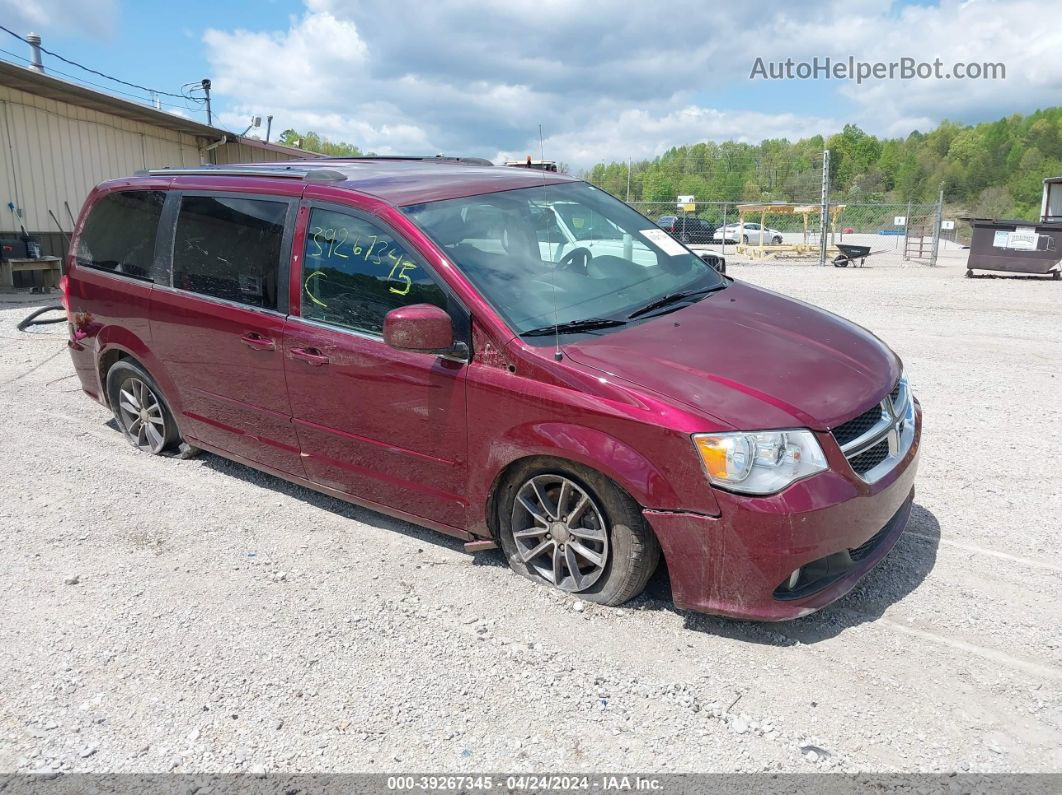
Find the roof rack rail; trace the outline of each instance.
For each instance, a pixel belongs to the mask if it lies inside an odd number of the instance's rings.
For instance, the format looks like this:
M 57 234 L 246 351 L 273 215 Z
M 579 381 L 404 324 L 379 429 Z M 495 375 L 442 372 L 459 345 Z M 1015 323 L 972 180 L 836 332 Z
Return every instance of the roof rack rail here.
M 493 162 L 487 159 L 478 157 L 454 156 L 437 155 L 431 156 L 387 155 L 334 155 L 321 158 L 325 160 L 349 160 L 390 161 L 427 161 L 470 165 L 493 166 Z
M 346 175 L 333 169 L 315 168 L 296 169 L 288 166 L 274 168 L 264 167 L 248 167 L 200 166 L 198 167 L 168 167 L 135 171 L 135 176 L 191 176 L 202 175 L 225 176 L 248 176 L 297 179 L 314 182 L 323 182 L 342 181 L 347 179 Z

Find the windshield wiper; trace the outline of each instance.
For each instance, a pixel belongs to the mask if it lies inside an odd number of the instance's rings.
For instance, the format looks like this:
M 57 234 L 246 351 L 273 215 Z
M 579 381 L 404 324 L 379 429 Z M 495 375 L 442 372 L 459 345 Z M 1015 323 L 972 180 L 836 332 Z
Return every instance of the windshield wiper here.
M 520 336 L 543 336 L 609 328 L 625 325 L 628 321 L 624 320 L 603 318 L 586 318 L 534 329 L 520 333 Z
M 667 294 L 647 304 L 628 315 L 628 319 L 633 319 L 642 316 L 660 308 L 684 301 L 690 298 L 707 294 L 724 288 L 725 284 L 711 287 L 683 291 Z

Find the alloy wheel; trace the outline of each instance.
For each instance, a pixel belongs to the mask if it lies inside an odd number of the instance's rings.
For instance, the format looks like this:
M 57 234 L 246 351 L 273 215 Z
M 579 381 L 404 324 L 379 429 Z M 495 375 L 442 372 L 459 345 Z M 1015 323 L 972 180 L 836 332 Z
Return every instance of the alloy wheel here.
M 143 450 L 153 453 L 159 453 L 166 443 L 167 433 L 165 416 L 161 402 L 150 386 L 138 377 L 130 377 L 122 383 L 119 392 L 119 408 L 124 432 L 133 444 Z
M 578 592 L 591 587 L 602 575 L 607 564 L 609 551 L 608 530 L 600 508 L 588 492 L 571 480 L 561 475 L 544 474 L 533 477 L 524 483 L 518 491 L 514 503 L 511 526 L 517 552 L 521 560 L 554 586 L 569 592 Z

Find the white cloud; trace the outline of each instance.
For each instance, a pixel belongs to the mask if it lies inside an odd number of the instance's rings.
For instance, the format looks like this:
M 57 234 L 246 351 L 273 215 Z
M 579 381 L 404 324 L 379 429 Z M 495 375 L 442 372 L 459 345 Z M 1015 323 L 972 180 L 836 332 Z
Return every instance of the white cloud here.
M 635 109 L 626 110 L 613 117 L 606 117 L 578 129 L 551 135 L 544 140 L 545 157 L 582 166 L 598 162 L 607 152 L 607 157 L 620 160 L 630 157 L 636 160 L 658 156 L 677 143 L 690 143 L 706 140 L 733 140 L 741 142 L 757 143 L 766 138 L 788 138 L 793 140 L 818 134 L 828 135 L 839 130 L 844 124 L 836 120 L 786 114 L 772 114 L 756 111 L 722 111 L 694 106 L 689 106 L 661 116 Z M 497 159 L 521 159 L 530 153 L 538 157 L 537 141 L 531 150 L 506 150 L 498 152 Z
M 415 125 L 403 123 L 370 123 L 358 118 L 338 113 L 321 113 L 310 110 L 294 110 L 274 119 L 271 141 L 275 142 L 284 129 L 291 128 L 303 132 L 314 131 L 334 141 L 344 141 L 355 144 L 364 151 L 382 154 L 434 153 L 431 142 L 424 130 Z M 239 132 L 246 128 L 252 115 L 261 115 L 261 111 L 248 106 L 219 114 L 217 121 L 224 128 Z M 265 130 L 259 130 L 257 134 L 263 138 Z
M 905 134 L 918 127 L 924 130 L 945 118 L 972 120 L 995 118 L 1062 102 L 1062 71 L 1057 68 L 1058 53 L 1062 47 L 1062 3 L 1047 3 L 1036 0 L 987 0 L 980 2 L 945 0 L 938 6 L 907 5 L 894 17 L 854 20 L 848 15 L 840 16 L 823 25 L 798 22 L 769 30 L 770 38 L 786 33 L 801 44 L 800 56 L 825 55 L 845 58 L 849 55 L 866 62 L 893 62 L 905 57 L 930 64 L 939 57 L 945 74 L 956 64 L 1004 63 L 1006 80 L 892 79 L 836 83 L 842 95 L 859 105 L 861 124 L 888 134 Z M 840 45 L 848 51 L 837 52 Z
M 1062 102 L 1062 76 L 1051 60 L 1062 45 L 1062 4 L 1001 0 L 896 8 L 887 0 L 822 0 L 797 5 L 776 0 L 747 0 L 736 14 L 695 0 L 671 0 L 667 6 L 599 0 L 443 0 L 412 4 L 390 0 L 307 0 L 304 12 L 280 31 L 210 30 L 203 36 L 214 71 L 214 93 L 227 107 L 221 121 L 242 130 L 250 114 L 275 114 L 275 129 L 308 129 L 381 153 L 524 154 L 538 151 L 537 126 L 544 125 L 548 155 L 581 168 L 601 159 L 651 156 L 679 144 L 730 138 L 749 141 L 832 132 L 850 120 L 877 134 L 904 135 L 916 128 L 927 130 L 944 118 L 986 119 Z M 826 82 L 786 86 L 806 97 L 806 112 L 768 113 L 763 97 L 779 88 L 747 79 L 754 58 L 803 60 L 814 56 L 889 61 L 905 55 L 925 60 L 1006 62 L 1006 82 L 944 81 Z M 732 109 L 706 107 L 704 97 L 720 88 Z
M 348 92 L 351 76 L 364 69 L 367 49 L 354 23 L 336 18 L 325 11 L 306 15 L 287 32 L 275 33 L 252 32 L 240 29 L 230 33 L 209 28 L 203 36 L 217 76 L 213 82 L 213 90 L 219 93 L 267 99 L 284 107 L 317 107 L 337 105 Z
M 24 37 L 32 31 L 42 35 L 44 47 L 48 47 L 47 32 L 91 34 L 110 37 L 114 31 L 118 13 L 115 0 L 0 0 L 0 19 L 4 25 Z

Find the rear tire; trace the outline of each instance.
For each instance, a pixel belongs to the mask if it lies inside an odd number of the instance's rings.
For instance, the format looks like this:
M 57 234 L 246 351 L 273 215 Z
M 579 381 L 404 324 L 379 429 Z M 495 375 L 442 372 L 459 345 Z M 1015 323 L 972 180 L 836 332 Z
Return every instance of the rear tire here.
M 180 442 L 180 438 L 174 417 L 157 384 L 141 366 L 125 358 L 113 365 L 107 372 L 107 393 L 110 405 L 120 428 L 134 448 L 159 456 Z
M 500 488 L 497 502 L 498 540 L 511 568 L 524 577 L 599 604 L 620 605 L 641 593 L 660 562 L 660 547 L 636 503 L 605 476 L 587 468 L 559 459 L 535 458 L 516 466 Z
M 747 245 L 749 243 L 749 239 L 747 235 L 743 235 L 742 238 L 742 243 Z

